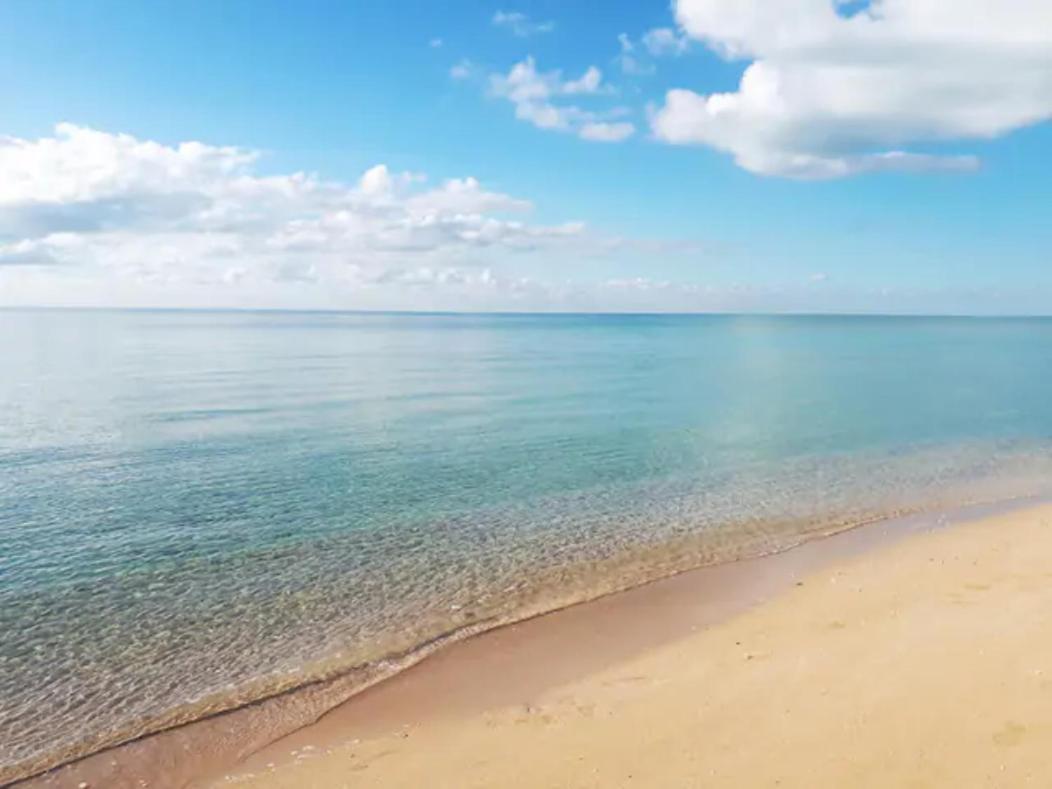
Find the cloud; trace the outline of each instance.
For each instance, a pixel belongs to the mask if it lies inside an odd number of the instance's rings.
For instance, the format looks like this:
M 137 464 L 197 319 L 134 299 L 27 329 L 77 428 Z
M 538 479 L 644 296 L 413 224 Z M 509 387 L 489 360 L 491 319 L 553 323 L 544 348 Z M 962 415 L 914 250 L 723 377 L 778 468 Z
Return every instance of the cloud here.
M 61 247 L 65 240 L 62 234 L 57 234 L 41 239 L 24 239 L 10 244 L 0 244 L 0 266 L 44 266 L 57 265 L 61 263 L 60 257 L 54 253 L 53 248 Z
M 670 90 L 650 120 L 655 137 L 670 143 L 706 145 L 731 154 L 740 166 L 757 174 L 807 178 L 830 178 L 883 170 L 970 170 L 979 164 L 974 155 L 947 156 L 909 151 L 911 145 L 991 139 L 1052 117 L 1052 4 L 1040 0 L 875 0 L 863 6 L 825 0 L 676 0 L 676 18 L 685 33 L 726 58 L 749 60 L 736 91 L 704 95 L 685 89 Z
M 635 130 L 634 125 L 628 122 L 590 122 L 581 126 L 578 133 L 581 138 L 589 141 L 610 142 L 619 142 L 631 137 Z
M 628 121 L 609 122 L 625 114 L 624 108 L 614 108 L 605 112 L 595 112 L 561 100 L 568 96 L 594 96 L 613 92 L 603 81 L 600 69 L 591 65 L 578 79 L 564 80 L 560 71 L 539 72 L 532 56 L 513 65 L 507 74 L 495 74 L 490 76 L 490 89 L 493 95 L 506 99 L 515 106 L 516 117 L 542 129 L 573 133 L 586 140 L 611 142 L 623 140 L 635 133 L 635 126 Z
M 653 64 L 641 60 L 637 52 L 637 47 L 628 34 L 621 32 L 618 36 L 619 52 L 615 60 L 624 75 L 636 76 L 653 74 L 655 70 Z
M 650 54 L 656 56 L 664 56 L 668 55 L 675 56 L 682 55 L 689 49 L 690 41 L 689 37 L 671 28 L 664 27 L 649 30 L 642 36 L 642 43 Z
M 507 12 L 498 10 L 491 19 L 493 26 L 505 28 L 515 35 L 523 38 L 538 34 L 551 32 L 555 26 L 554 21 L 536 22 L 532 21 L 526 14 L 516 11 Z
M 562 84 L 561 88 L 561 92 L 567 95 L 584 94 L 594 94 L 600 91 L 602 79 L 601 71 L 596 66 L 590 66 L 580 78 L 576 80 L 571 80 Z
M 429 48 L 441 48 L 444 43 L 442 38 L 437 37 L 430 39 L 429 44 Z
M 458 80 L 465 80 L 471 78 L 475 73 L 475 66 L 469 59 L 464 58 L 452 66 L 449 73 L 451 78 Z
M 573 250 L 589 243 L 586 227 L 577 221 L 545 226 L 527 221 L 533 207 L 529 201 L 487 189 L 473 177 L 449 179 L 430 187 L 422 174 L 393 172 L 383 164 L 367 169 L 355 184 L 327 181 L 310 174 L 261 175 L 256 172 L 257 152 L 193 142 L 172 145 L 60 123 L 53 136 L 36 139 L 0 138 L 0 265 L 6 270 L 58 265 L 112 280 L 234 285 L 256 282 L 377 282 L 389 271 L 425 267 L 437 271 L 539 250 Z
M 619 52 L 615 59 L 623 74 L 634 76 L 647 76 L 656 73 L 656 67 L 650 57 L 677 56 L 684 54 L 690 48 L 690 39 L 685 35 L 671 28 L 662 28 L 649 29 L 636 43 L 626 32 L 618 35 Z

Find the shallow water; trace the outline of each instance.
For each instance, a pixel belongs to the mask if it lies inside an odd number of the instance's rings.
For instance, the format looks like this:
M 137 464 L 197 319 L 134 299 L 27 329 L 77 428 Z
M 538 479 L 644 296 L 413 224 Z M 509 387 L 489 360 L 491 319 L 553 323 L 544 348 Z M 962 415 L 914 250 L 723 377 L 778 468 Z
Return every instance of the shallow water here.
M 0 311 L 0 634 L 0 766 L 0 778 L 39 768 L 135 735 L 407 651 L 457 628 L 505 621 L 699 564 L 778 550 L 816 533 L 893 513 L 1046 492 L 1052 475 L 1052 320 L 692 316 L 494 316 L 191 312 Z

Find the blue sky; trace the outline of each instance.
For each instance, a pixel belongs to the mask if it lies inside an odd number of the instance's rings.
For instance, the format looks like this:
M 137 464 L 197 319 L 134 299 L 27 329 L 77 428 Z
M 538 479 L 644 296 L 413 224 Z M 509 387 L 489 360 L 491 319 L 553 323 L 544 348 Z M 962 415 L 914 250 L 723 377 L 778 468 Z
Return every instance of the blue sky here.
M 1042 0 L 991 2 L 918 0 L 924 18 L 894 0 L 837 8 L 821 0 L 566 3 L 166 2 L 15 2 L 0 4 L 0 134 L 8 138 L 0 175 L 23 186 L 0 195 L 0 303 L 452 309 L 809 310 L 903 312 L 1052 312 L 1052 124 L 1052 23 Z M 302 195 L 246 222 L 252 203 L 234 205 L 235 178 L 250 178 L 268 197 L 236 197 L 274 205 L 278 180 L 299 172 L 346 188 L 340 196 Z M 148 159 L 152 144 L 171 152 L 188 140 L 256 154 L 187 176 L 186 162 L 161 150 L 163 177 Z M 387 180 L 365 200 L 361 174 L 382 163 Z M 895 67 L 858 75 L 850 68 L 882 59 L 894 51 Z M 627 139 L 604 142 L 581 139 L 587 127 Z M 745 28 L 739 10 L 752 2 L 760 9 Z M 58 134 L 60 121 L 98 136 Z M 218 224 L 208 202 L 240 220 Z M 808 18 L 806 35 L 795 32 L 792 19 Z M 451 178 L 458 203 L 444 198 Z M 729 95 L 718 111 L 709 96 Z

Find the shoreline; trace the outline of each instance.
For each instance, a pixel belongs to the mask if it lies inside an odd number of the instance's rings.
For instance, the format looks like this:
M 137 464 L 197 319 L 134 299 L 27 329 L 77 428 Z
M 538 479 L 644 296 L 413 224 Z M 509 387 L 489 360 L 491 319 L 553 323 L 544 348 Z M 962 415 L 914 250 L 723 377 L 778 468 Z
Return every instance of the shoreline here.
M 593 673 L 608 662 L 646 652 L 690 631 L 719 624 L 779 595 L 799 576 L 914 534 L 999 513 L 1025 510 L 1043 503 L 1042 497 L 1027 497 L 1002 502 L 966 505 L 948 512 L 930 512 L 880 519 L 813 536 L 792 547 L 770 554 L 696 568 L 513 622 L 455 634 L 402 658 L 407 665 L 388 666 L 388 672 L 368 679 L 349 675 L 301 687 L 286 693 L 103 750 L 21 781 L 18 787 L 113 786 L 202 786 L 240 766 L 279 761 L 281 748 L 305 736 L 337 741 L 349 727 L 359 736 L 375 736 L 410 710 L 417 720 L 471 714 L 508 703 L 507 693 L 491 688 L 484 693 L 464 682 L 463 668 L 474 662 L 492 660 L 492 652 L 529 653 L 548 667 L 511 695 Z M 564 643 L 572 630 L 579 656 L 552 673 L 551 661 L 530 644 Z M 631 633 L 612 639 L 595 635 L 596 622 L 631 625 Z M 642 627 L 638 610 L 659 604 L 678 612 L 670 616 L 666 611 Z M 435 679 L 441 687 L 460 671 L 461 694 L 436 693 Z M 581 630 L 591 630 L 590 643 L 580 644 Z M 194 753 L 193 765 L 186 765 L 185 754 Z
M 824 549 L 755 573 L 725 576 L 743 583 L 716 608 L 685 595 L 698 589 L 659 582 L 665 588 L 579 606 L 464 643 L 364 695 L 198 787 L 288 789 L 305 786 L 432 787 L 782 786 L 937 786 L 988 787 L 1041 785 L 1052 772 L 1052 573 L 1046 562 L 1052 543 L 1052 503 L 1036 501 L 1014 507 L 974 508 L 962 518 L 914 518 L 895 529 L 855 530 L 856 540 L 816 540 Z

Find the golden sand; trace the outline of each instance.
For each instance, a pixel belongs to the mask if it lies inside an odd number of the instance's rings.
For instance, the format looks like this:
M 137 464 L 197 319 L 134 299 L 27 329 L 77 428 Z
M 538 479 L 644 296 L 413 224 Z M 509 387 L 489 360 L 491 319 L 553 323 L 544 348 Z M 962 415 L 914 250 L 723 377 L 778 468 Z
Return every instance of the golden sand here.
M 708 605 L 689 576 L 467 641 L 378 687 L 200 786 L 302 789 L 333 787 L 973 787 L 1052 786 L 1052 506 L 1041 506 L 923 533 L 834 559 L 761 560 L 762 573 L 708 574 L 706 584 L 737 586 L 735 594 Z

